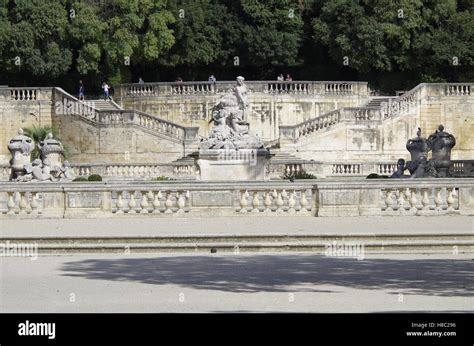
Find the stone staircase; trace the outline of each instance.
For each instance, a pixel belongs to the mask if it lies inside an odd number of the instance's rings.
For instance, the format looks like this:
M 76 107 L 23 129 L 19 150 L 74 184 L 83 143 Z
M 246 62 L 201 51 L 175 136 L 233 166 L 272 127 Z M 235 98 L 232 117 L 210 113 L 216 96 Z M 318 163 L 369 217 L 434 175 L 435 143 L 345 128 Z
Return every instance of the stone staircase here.
M 21 243 L 38 243 L 38 253 L 50 254 L 73 253 L 123 253 L 125 249 L 129 249 L 131 253 L 194 252 L 201 252 L 208 253 L 213 249 L 218 252 L 311 252 L 317 254 L 326 254 L 328 245 L 337 244 L 353 244 L 363 248 L 364 254 L 399 253 L 425 253 L 429 254 L 438 253 L 474 253 L 474 234 L 470 232 L 451 232 L 447 233 L 439 232 L 407 232 L 391 233 L 387 232 L 378 234 L 364 233 L 351 233 L 280 234 L 230 235 L 188 235 L 146 236 L 50 237 L 1 237 L 0 242 Z
M 384 104 L 384 102 L 388 103 L 390 99 L 396 98 L 394 97 L 372 97 L 365 105 L 364 107 L 369 108 L 380 108 L 383 102 Z
M 87 102 L 91 103 L 97 110 L 104 111 L 108 111 L 123 110 L 123 108 L 114 101 L 113 100 L 95 99 L 93 100 L 88 100 Z

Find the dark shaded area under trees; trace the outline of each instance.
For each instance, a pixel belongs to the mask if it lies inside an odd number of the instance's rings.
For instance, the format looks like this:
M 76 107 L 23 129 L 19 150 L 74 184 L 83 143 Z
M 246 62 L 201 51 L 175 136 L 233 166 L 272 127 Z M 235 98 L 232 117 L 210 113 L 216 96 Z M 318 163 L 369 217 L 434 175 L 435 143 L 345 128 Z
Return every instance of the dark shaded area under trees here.
M 211 73 L 219 80 L 229 80 L 240 74 L 251 80 L 275 80 L 278 74 L 291 74 L 294 80 L 367 80 L 371 87 L 388 92 L 410 88 L 421 82 L 461 82 L 474 80 L 474 0 L 167 0 L 0 0 L 0 83 L 15 86 L 60 86 L 76 94 L 78 79 L 85 81 L 87 93 L 98 93 L 103 80 L 107 80 L 111 86 L 124 82 L 137 82 L 140 76 L 146 81 L 173 81 L 179 76 L 185 80 L 206 80 Z

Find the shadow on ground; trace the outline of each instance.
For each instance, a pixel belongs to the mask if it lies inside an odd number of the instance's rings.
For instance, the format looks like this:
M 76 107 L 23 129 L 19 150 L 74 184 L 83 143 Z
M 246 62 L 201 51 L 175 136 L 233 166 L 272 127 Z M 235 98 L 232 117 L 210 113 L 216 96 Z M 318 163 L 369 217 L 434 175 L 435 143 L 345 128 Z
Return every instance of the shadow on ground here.
M 156 285 L 174 284 L 186 288 L 215 290 L 227 292 L 287 292 L 290 285 L 302 292 L 336 292 L 322 285 L 342 286 L 359 289 L 377 289 L 392 290 L 395 295 L 401 291 L 405 294 L 470 297 L 474 296 L 474 261 L 467 259 L 454 260 L 450 259 L 367 259 L 360 261 L 350 258 L 340 258 L 312 255 L 253 255 L 209 255 L 163 256 L 151 258 L 90 259 L 65 263 L 62 269 L 63 275 L 93 279 L 137 282 Z

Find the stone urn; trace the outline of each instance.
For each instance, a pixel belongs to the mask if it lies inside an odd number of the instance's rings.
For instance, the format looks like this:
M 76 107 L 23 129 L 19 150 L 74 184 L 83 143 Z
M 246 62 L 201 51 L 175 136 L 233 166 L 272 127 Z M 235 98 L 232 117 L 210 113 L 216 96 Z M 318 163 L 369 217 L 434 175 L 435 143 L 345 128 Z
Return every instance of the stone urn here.
M 11 162 L 10 163 L 12 172 L 11 175 L 11 179 L 14 179 L 25 174 L 25 166 L 30 165 L 31 157 L 31 153 L 34 147 L 34 143 L 33 139 L 25 135 L 23 129 L 19 129 L 18 134 L 13 138 L 12 138 L 8 144 L 8 149 L 12 156 Z
M 417 137 L 408 140 L 406 146 L 407 149 L 410 153 L 411 157 L 411 161 L 407 162 L 407 168 L 412 175 L 415 172 L 419 164 L 426 161 L 428 156 L 429 146 L 427 140 L 421 136 L 421 130 L 422 129 L 418 128 Z
M 444 126 L 440 125 L 435 133 L 429 136 L 428 141 L 429 146 L 432 152 L 432 159 L 434 166 L 438 173 L 438 177 L 449 177 L 450 175 L 449 169 L 451 164 L 451 149 L 455 146 L 456 142 L 455 137 L 451 134 L 444 131 Z
M 62 161 L 64 153 L 64 149 L 62 143 L 55 139 L 53 137 L 52 133 L 49 133 L 44 140 L 39 143 L 38 148 L 39 146 L 41 160 L 50 167 L 52 171 L 56 172 L 60 170 L 62 166 Z

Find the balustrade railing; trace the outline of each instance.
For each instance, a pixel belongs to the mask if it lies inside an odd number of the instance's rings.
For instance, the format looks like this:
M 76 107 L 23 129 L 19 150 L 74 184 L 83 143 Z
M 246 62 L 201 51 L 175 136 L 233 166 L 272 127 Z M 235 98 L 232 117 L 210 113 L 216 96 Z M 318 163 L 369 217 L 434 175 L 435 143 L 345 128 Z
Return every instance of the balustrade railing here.
M 198 217 L 266 215 L 339 216 L 375 215 L 379 216 L 412 215 L 434 216 L 450 214 L 474 215 L 474 202 L 471 197 L 474 190 L 474 182 L 469 179 L 441 179 L 391 180 L 384 179 L 359 181 L 347 178 L 337 179 L 303 181 L 234 182 L 142 182 L 136 181 L 126 184 L 122 182 L 48 183 L 0 183 L 0 217 L 5 218 L 15 217 L 24 218 L 60 218 L 72 216 L 83 217 L 112 217 L 140 215 Z
M 332 175 L 338 176 L 342 176 L 349 175 L 347 176 L 354 175 L 360 175 L 362 171 L 361 168 L 361 164 L 333 164 L 332 167 Z
M 266 213 L 270 214 L 275 213 L 281 213 L 295 214 L 300 213 L 309 215 L 313 207 L 312 196 L 312 189 L 292 189 L 254 190 L 246 189 L 240 191 L 239 207 L 238 207 L 237 211 L 244 214 L 249 213 Z
M 198 127 L 186 127 L 173 123 L 143 112 L 135 110 L 100 110 L 94 107 L 94 102 L 81 101 L 59 88 L 55 88 L 55 101 L 56 114 L 61 115 L 68 114 L 83 117 L 81 118 L 101 124 L 115 125 L 113 124 L 134 124 L 161 135 L 164 135 L 177 140 L 183 140 L 192 141 L 197 140 L 198 132 Z
M 116 191 L 112 192 L 112 213 L 115 214 L 171 214 L 183 214 L 189 212 L 190 207 L 189 206 L 190 192 L 185 190 L 156 190 L 152 189 L 136 190 L 130 190 Z
M 445 95 L 448 96 L 456 96 L 471 95 L 471 92 L 472 84 L 447 84 L 445 88 Z
M 246 81 L 245 83 L 253 93 L 264 93 L 272 95 L 277 94 L 325 95 L 329 94 L 334 95 L 349 96 L 354 95 L 367 96 L 367 82 L 361 82 L 345 81 L 341 82 L 321 81 Z M 162 96 L 185 95 L 209 95 L 228 92 L 233 89 L 235 85 L 235 81 L 219 81 L 215 82 L 199 81 L 192 81 L 188 82 L 164 82 L 137 84 L 130 83 L 117 85 L 116 97 L 141 97 Z
M 420 188 L 414 187 L 381 189 L 381 208 L 384 214 L 395 215 L 442 215 L 459 210 L 459 189 L 454 186 L 449 186 L 445 187 L 432 187 Z
M 266 88 L 264 91 L 270 94 L 313 94 L 312 83 L 310 82 L 284 81 L 278 81 L 276 82 L 271 82 L 267 83 Z
M 40 99 L 40 88 L 11 88 L 10 91 L 10 96 L 11 100 L 18 101 L 35 101 Z

